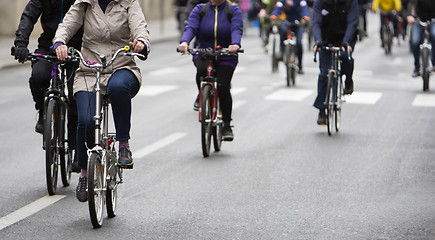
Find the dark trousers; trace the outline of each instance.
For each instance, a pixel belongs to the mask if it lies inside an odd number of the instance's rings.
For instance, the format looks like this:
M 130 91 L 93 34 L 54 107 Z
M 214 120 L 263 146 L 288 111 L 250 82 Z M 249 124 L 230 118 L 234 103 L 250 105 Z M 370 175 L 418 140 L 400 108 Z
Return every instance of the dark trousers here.
M 331 65 L 333 60 L 330 51 L 322 50 L 319 53 L 319 65 L 320 73 L 318 79 L 317 90 L 318 94 L 313 105 L 315 107 L 319 109 L 325 109 L 325 104 L 324 104 L 326 96 L 327 91 L 327 87 L 328 77 L 327 78 L 328 71 Z M 340 58 L 342 62 L 341 65 L 341 74 L 346 76 L 346 81 L 352 79 L 353 72 L 354 66 L 354 61 L 352 57 L 350 61 L 348 57 L 347 51 L 341 51 L 341 56 Z M 353 41 L 349 44 L 354 52 L 355 41 Z
M 129 70 L 125 69 L 121 69 L 112 74 L 108 82 L 107 91 L 111 104 L 113 117 L 116 131 L 116 140 L 119 141 L 130 139 L 131 117 L 131 99 L 136 95 L 139 90 L 140 85 L 135 75 Z M 96 96 L 95 92 L 79 91 L 75 95 L 78 113 L 77 142 L 77 156 L 79 166 L 83 169 L 87 169 L 87 148 L 92 148 L 95 144 L 95 131 L 94 127 L 95 123 L 93 119 L 96 111 L 95 106 Z
M 32 70 L 31 75 L 29 79 L 29 84 L 32 96 L 35 103 L 35 110 L 42 110 L 44 102 L 44 92 L 49 88 L 50 84 L 51 75 L 53 66 L 47 61 L 43 60 L 39 60 L 35 62 L 32 62 Z M 76 63 L 72 64 L 65 65 L 67 84 L 69 105 L 68 112 L 68 137 L 68 143 L 70 148 L 75 149 L 76 145 L 75 137 L 76 133 L 77 123 L 77 110 L 75 100 L 73 96 L 73 86 L 75 71 L 79 65 Z M 39 49 L 34 52 L 39 53 L 48 54 L 49 52 L 45 50 L 39 50 Z
M 219 101 L 222 111 L 222 120 L 225 122 L 230 122 L 232 113 L 232 98 L 230 90 L 232 77 L 235 69 L 233 67 L 225 65 L 216 65 L 216 76 L 218 83 L 218 87 Z M 199 58 L 195 61 L 195 65 L 197 69 L 196 80 L 197 85 L 199 90 L 200 86 L 200 81 L 202 76 L 206 76 L 207 61 L 204 61 Z
M 417 24 L 413 24 L 412 28 L 412 32 L 411 47 L 413 53 L 414 59 L 414 65 L 416 70 L 420 70 L 420 44 L 422 43 L 423 39 L 423 34 L 424 28 L 420 25 L 416 23 Z M 430 32 L 430 39 L 432 47 L 432 64 L 435 65 L 435 24 L 431 24 L 429 28 Z

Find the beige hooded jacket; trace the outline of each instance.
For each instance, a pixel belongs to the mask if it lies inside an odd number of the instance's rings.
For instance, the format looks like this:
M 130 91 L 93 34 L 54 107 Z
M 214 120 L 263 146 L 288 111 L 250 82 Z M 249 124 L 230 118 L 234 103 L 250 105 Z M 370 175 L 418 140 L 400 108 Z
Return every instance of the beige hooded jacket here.
M 112 0 L 107 7 L 105 14 L 100 7 L 97 0 L 76 0 L 74 4 L 65 16 L 63 23 L 60 23 L 52 43 L 60 42 L 66 43 L 80 28 L 83 24 L 84 30 L 82 48 L 83 57 L 93 62 L 95 61 L 100 62 L 100 55 L 105 55 L 108 62 L 118 49 L 123 47 L 133 40 L 141 40 L 146 46 L 149 54 L 150 49 L 149 34 L 146 21 L 140 6 L 137 0 Z M 142 77 L 133 57 L 123 56 L 119 56 L 110 67 L 106 68 L 101 76 L 102 90 L 105 91 L 109 79 L 112 73 L 120 69 L 129 69 L 134 73 L 141 85 Z M 74 83 L 74 93 L 81 91 L 94 91 L 95 79 L 95 75 L 91 69 L 81 65 L 76 72 Z

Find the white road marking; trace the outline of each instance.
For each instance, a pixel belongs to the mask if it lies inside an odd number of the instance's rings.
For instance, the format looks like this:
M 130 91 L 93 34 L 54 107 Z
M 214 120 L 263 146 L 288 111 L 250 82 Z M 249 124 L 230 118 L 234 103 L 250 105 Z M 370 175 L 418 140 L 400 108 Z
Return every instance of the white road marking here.
M 143 85 L 138 93 L 138 96 L 155 96 L 162 93 L 174 90 L 178 88 L 178 86 L 174 85 L 155 85 L 147 86 L 145 85 L 144 87 Z
M 178 132 L 180 133 L 174 133 L 150 145 L 133 153 L 133 157 L 137 159 L 145 157 L 145 156 L 150 154 L 178 140 L 187 135 L 187 133 L 182 133 Z
M 377 101 L 381 98 L 382 94 L 383 93 L 377 92 L 353 92 L 352 95 L 345 95 L 346 103 L 357 104 L 376 104 Z
M 300 101 L 309 96 L 314 92 L 311 90 L 299 89 L 287 88 L 285 89 L 280 89 L 269 95 L 264 99 L 269 100 L 274 100 L 293 101 Z
M 45 208 L 66 197 L 65 195 L 55 195 L 51 196 L 46 196 L 39 199 L 13 212 L 1 218 L 0 219 L 0 230 L 1 230 L 21 220 L 26 218 L 39 211 Z
M 421 94 L 417 94 L 412 103 L 412 106 L 427 107 L 435 107 L 435 95 L 433 94 L 429 94 L 419 93 Z
M 246 91 L 246 88 L 231 88 L 231 95 L 233 95 L 233 96 L 241 93 Z
M 180 68 L 174 67 L 165 67 L 167 68 L 163 68 L 149 72 L 149 74 L 155 76 L 159 76 L 173 73 L 178 72 Z
M 233 102 L 233 106 L 232 108 L 233 110 L 238 108 L 243 105 L 246 104 L 246 100 L 237 100 L 239 101 L 235 101 Z

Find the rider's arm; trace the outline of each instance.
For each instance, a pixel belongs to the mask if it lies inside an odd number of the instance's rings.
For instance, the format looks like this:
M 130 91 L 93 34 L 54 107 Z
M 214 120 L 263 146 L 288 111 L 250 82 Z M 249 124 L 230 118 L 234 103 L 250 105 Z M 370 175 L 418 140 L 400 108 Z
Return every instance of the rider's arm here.
M 277 2 L 273 11 L 271 14 L 273 16 L 277 16 L 283 11 L 284 3 L 285 5 L 285 0 L 281 0 Z
M 375 12 L 376 12 L 379 7 L 379 1 L 381 0 L 373 0 L 372 7 L 372 11 Z
M 65 44 L 73 37 L 83 24 L 87 3 L 81 2 L 76 1 L 71 7 L 65 16 L 63 22 L 58 25 L 58 28 L 53 39 L 53 44 L 57 42 L 61 42 Z
M 198 34 L 200 22 L 200 14 L 203 4 L 200 4 L 195 7 L 192 11 L 189 16 L 187 25 L 186 26 L 182 37 L 179 43 L 186 42 L 188 43 Z
M 133 1 L 130 5 L 127 10 L 128 14 L 128 23 L 132 37 L 133 37 L 133 42 L 134 52 L 138 52 L 142 54 L 146 57 L 150 51 L 150 47 L 149 32 L 145 18 L 138 1 Z M 143 43 L 143 47 L 142 44 L 140 44 Z
M 231 22 L 231 45 L 238 45 L 240 48 L 241 44 L 241 40 L 243 32 L 243 20 L 242 13 L 239 7 L 235 6 L 232 6 L 233 16 Z
M 313 34 L 315 43 L 321 43 L 322 41 L 322 33 L 321 28 L 322 24 L 322 20 L 321 5 L 320 1 L 315 1 L 313 7 L 313 22 L 312 20 L 313 28 Z
M 310 18 L 308 8 L 307 2 L 304 0 L 302 0 L 300 3 L 301 8 L 301 12 L 302 18 L 308 21 L 310 20 Z
M 398 11 L 397 12 L 401 11 L 402 7 L 402 5 L 401 0 L 394 0 L 394 10 Z
M 357 0 L 352 0 L 352 1 L 347 17 L 347 26 L 345 35 L 343 39 L 342 44 L 349 44 L 353 39 L 357 30 L 359 13 L 358 12 L 358 5 Z
M 43 9 L 43 6 L 40 0 L 30 0 L 26 6 L 21 16 L 21 17 L 18 28 L 15 34 L 16 36 L 14 43 L 15 46 L 20 47 L 27 47 L 29 43 L 29 38 L 34 28 L 34 26 L 42 13 Z

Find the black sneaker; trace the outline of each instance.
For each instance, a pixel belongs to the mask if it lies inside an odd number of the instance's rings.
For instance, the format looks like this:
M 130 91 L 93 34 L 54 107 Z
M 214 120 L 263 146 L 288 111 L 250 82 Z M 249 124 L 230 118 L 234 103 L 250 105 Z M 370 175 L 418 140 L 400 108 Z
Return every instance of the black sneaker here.
M 78 164 L 77 155 L 75 150 L 74 152 L 74 156 L 72 164 L 72 172 L 80 173 L 81 171 L 81 169 Z
M 317 122 L 318 125 L 326 125 L 327 117 L 325 111 L 325 109 L 320 109 L 319 112 Z
M 304 72 L 301 66 L 298 68 L 298 74 L 304 74 Z
M 131 169 L 133 168 L 134 162 L 132 158 L 132 154 L 130 150 L 127 148 L 121 148 L 119 151 L 118 166 L 122 168 Z
M 415 68 L 412 74 L 412 77 L 415 78 L 419 76 L 420 76 L 420 71 L 416 69 Z
M 78 200 L 78 201 L 82 202 L 86 202 L 88 200 L 87 183 L 87 177 L 80 177 L 78 183 L 77 187 L 76 188 L 76 196 Z
M 199 94 L 198 94 L 193 106 L 194 111 L 199 111 Z
M 35 126 L 35 132 L 38 133 L 43 134 L 43 123 L 44 123 L 42 110 L 41 109 L 38 113 L 38 120 Z
M 227 123 L 224 122 L 223 124 L 222 135 L 222 140 L 225 141 L 233 141 L 234 137 L 231 127 L 229 122 Z
M 353 93 L 354 88 L 353 87 L 353 81 L 351 78 L 350 80 L 346 80 L 345 83 L 344 94 L 349 94 L 349 95 Z

